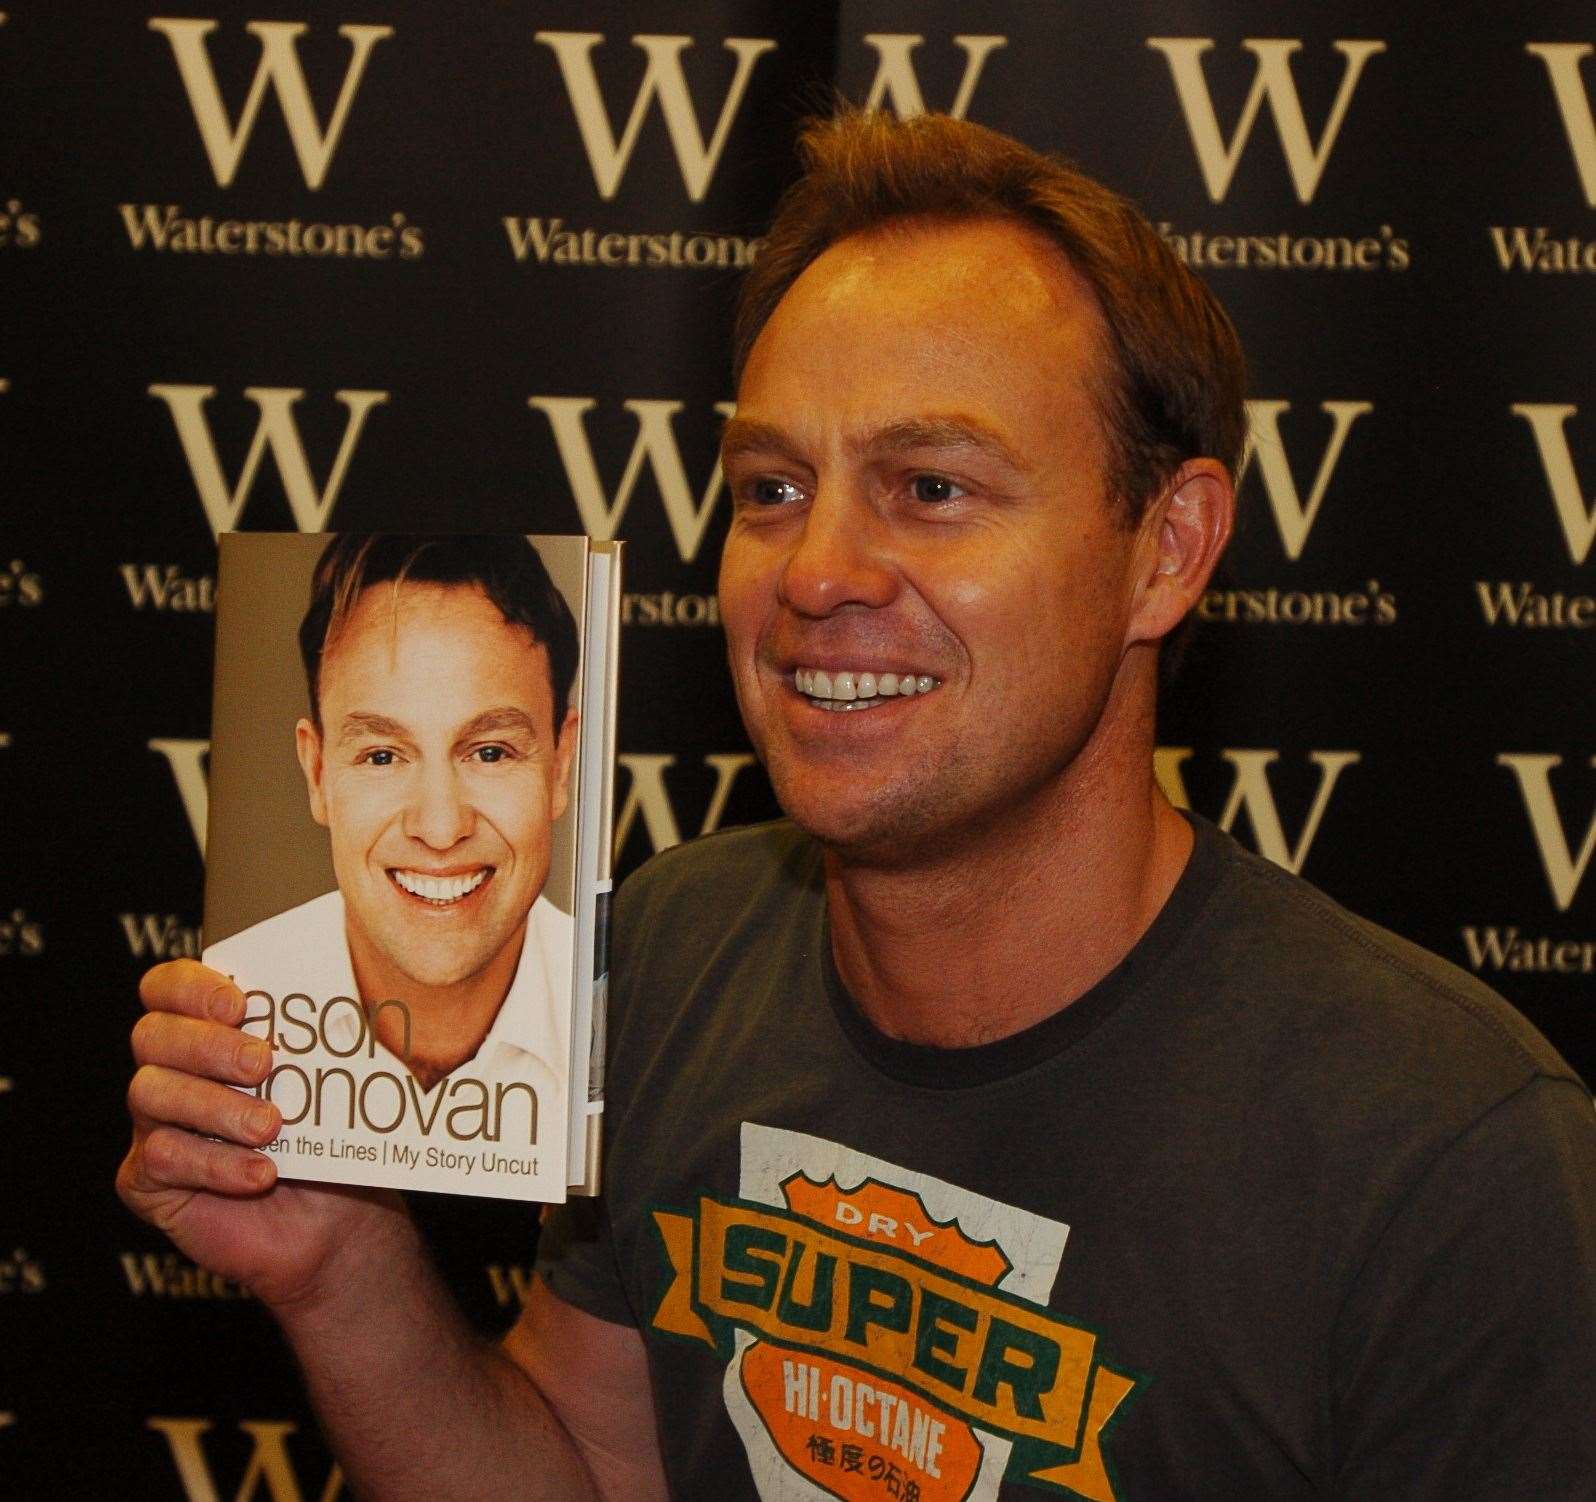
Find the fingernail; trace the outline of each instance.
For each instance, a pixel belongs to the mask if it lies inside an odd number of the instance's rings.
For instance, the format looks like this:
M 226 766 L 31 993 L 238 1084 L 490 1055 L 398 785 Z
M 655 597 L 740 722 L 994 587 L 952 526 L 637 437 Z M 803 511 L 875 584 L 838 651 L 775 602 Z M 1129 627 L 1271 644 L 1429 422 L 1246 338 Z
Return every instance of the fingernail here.
M 270 1059 L 270 1050 L 264 1042 L 254 1039 L 248 1039 L 240 1044 L 237 1054 L 237 1062 L 240 1070 L 251 1075 L 257 1074 L 265 1068 Z
M 250 1109 L 246 1115 L 251 1136 L 260 1136 L 270 1131 L 275 1124 L 275 1110 L 270 1106 L 262 1103 Z
M 231 988 L 219 987 L 210 996 L 207 1007 L 208 1015 L 215 1020 L 226 1021 L 232 1018 L 236 1010 L 235 992 Z

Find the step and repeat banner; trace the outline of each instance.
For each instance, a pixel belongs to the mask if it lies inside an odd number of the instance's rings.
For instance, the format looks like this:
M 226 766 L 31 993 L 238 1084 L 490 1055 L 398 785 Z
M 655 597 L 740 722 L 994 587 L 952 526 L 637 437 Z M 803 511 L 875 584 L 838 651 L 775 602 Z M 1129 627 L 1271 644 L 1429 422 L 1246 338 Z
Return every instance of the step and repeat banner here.
M 0 551 L 0 784 L 8 858 L 0 875 L 0 1489 L 14 1495 L 330 1498 L 342 1487 L 267 1318 L 246 1294 L 185 1262 L 114 1200 L 137 977 L 150 963 L 199 951 L 216 537 L 227 529 L 415 528 L 587 533 L 629 541 L 616 839 L 623 872 L 658 848 L 773 808 L 730 697 L 713 584 L 729 507 L 716 465 L 717 429 L 733 403 L 726 347 L 735 291 L 793 163 L 794 123 L 839 96 L 899 113 L 946 110 L 1066 154 L 1130 195 L 1231 308 L 1250 356 L 1253 439 L 1240 488 L 1245 519 L 1162 720 L 1158 769 L 1165 788 L 1254 848 L 1500 988 L 1591 1078 L 1596 1064 L 1596 385 L 1596 28 L 1588 5 L 1526 3 L 1487 14 L 1353 4 L 1180 3 L 639 3 L 212 0 L 174 11 L 63 0 L 0 0 L 0 434 L 5 502 Z M 419 1195 L 416 1205 L 450 1283 L 484 1330 L 508 1323 L 527 1287 L 536 1227 L 526 1208 Z

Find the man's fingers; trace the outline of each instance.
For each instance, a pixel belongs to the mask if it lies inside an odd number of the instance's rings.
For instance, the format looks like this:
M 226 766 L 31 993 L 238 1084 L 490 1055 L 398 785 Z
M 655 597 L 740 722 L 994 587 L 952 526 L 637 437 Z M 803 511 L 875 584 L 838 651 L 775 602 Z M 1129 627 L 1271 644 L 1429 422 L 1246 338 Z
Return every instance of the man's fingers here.
M 175 1013 L 236 1026 L 244 1018 L 245 1006 L 242 992 L 228 977 L 191 959 L 179 959 L 153 967 L 140 979 L 139 994 L 142 1002 L 149 1011 Z
M 241 1146 L 210 1141 L 173 1127 L 158 1127 L 150 1131 L 130 1159 L 127 1189 L 135 1195 L 174 1190 L 196 1190 L 236 1196 L 258 1194 L 272 1185 L 276 1176 L 275 1166 L 267 1157 Z
M 254 1086 L 262 1081 L 270 1067 L 271 1049 L 267 1042 L 222 1025 L 164 1012 L 149 1012 L 139 1019 L 132 1032 L 133 1055 L 139 1065 L 153 1064 L 232 1083 Z
M 216 1082 L 164 1066 L 147 1064 L 136 1071 L 128 1091 L 128 1105 L 136 1128 L 154 1132 L 164 1126 L 174 1126 L 253 1147 L 262 1146 L 274 1139 L 281 1124 L 281 1114 L 275 1105 Z

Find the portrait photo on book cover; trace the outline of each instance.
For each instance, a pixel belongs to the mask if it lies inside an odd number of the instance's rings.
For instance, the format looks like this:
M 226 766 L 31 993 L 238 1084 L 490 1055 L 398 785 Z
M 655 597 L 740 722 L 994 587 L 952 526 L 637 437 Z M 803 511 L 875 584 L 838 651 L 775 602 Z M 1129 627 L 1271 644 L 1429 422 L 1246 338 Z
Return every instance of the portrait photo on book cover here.
M 563 1099 L 573 935 L 573 761 L 577 746 L 581 550 L 548 538 L 542 551 L 522 535 L 224 535 L 220 576 L 205 911 L 206 963 L 234 977 L 290 1053 L 376 1063 L 427 1093 L 450 1075 L 530 1085 L 548 1106 Z

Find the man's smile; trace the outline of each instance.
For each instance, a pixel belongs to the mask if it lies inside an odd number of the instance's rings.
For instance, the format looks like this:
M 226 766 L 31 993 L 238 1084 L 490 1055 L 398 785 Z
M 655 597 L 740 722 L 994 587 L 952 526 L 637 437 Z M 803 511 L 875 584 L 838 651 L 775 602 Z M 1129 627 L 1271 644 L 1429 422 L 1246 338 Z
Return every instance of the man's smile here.
M 797 667 L 793 673 L 793 687 L 817 707 L 834 711 L 869 709 L 902 698 L 928 693 L 940 686 L 940 680 L 928 674 L 862 669 L 828 669 Z
M 495 867 L 486 865 L 462 873 L 432 874 L 409 868 L 388 868 L 387 873 L 392 882 L 408 894 L 436 907 L 451 906 L 462 901 L 483 886 L 495 872 Z

